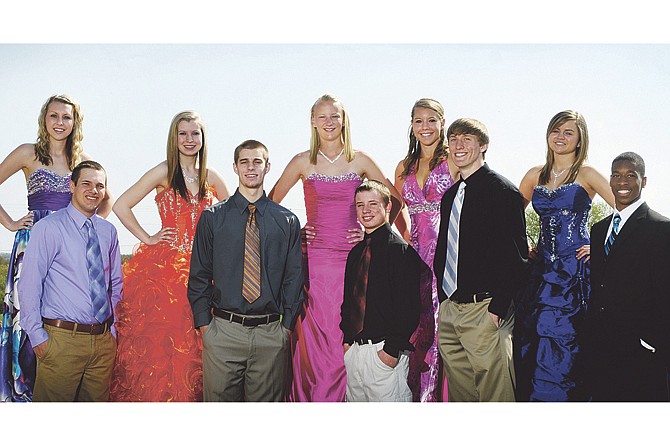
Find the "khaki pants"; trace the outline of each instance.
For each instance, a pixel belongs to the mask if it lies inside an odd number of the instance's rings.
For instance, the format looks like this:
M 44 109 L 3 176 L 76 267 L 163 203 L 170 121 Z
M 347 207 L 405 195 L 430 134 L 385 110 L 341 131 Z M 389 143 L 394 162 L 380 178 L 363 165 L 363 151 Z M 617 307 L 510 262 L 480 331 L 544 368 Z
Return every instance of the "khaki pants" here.
M 47 350 L 43 357 L 37 359 L 37 370 L 33 401 L 38 402 L 81 401 L 79 402 L 105 402 L 109 400 L 110 382 L 116 354 L 116 341 L 109 331 L 99 335 L 90 335 L 54 327 L 47 325 L 43 325 L 49 336 Z
M 512 353 L 512 332 L 514 324 L 514 316 L 511 306 L 507 317 L 501 317 L 499 329 L 487 313 L 491 298 L 475 304 L 461 304 L 446 300 L 440 304 L 439 313 L 438 341 L 448 383 L 449 400 L 455 402 L 515 402 L 514 387 L 515 380 Z
M 249 327 L 214 316 L 212 320 L 203 333 L 203 371 L 204 401 L 240 402 L 245 401 L 259 402 L 266 401 L 284 401 L 284 395 L 289 348 L 289 337 L 288 332 L 279 321 L 253 327 Z
M 407 382 L 409 367 L 408 355 L 404 352 L 400 352 L 397 365 L 392 368 L 383 363 L 379 357 L 378 352 L 384 345 L 383 341 L 376 344 L 362 344 L 354 343 L 344 355 L 344 361 L 347 375 L 346 402 L 412 402 L 412 395 Z

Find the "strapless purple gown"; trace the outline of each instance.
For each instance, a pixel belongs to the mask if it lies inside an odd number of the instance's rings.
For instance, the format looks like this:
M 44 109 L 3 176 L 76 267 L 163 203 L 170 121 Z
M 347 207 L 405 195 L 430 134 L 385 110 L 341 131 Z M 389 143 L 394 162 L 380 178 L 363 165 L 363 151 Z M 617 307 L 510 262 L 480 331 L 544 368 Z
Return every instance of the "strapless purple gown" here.
M 426 402 L 447 401 L 446 381 L 442 377 L 442 362 L 437 343 L 437 325 L 439 306 L 436 283 L 432 268 L 440 222 L 440 202 L 445 191 L 454 184 L 449 170 L 447 161 L 443 161 L 431 171 L 423 188 L 420 188 L 414 172 L 408 174 L 403 184 L 402 193 L 410 215 L 412 245 L 430 270 L 422 278 L 422 291 L 420 323 L 411 340 L 416 349 L 410 356 L 408 383 L 412 392 L 414 401 Z
M 32 394 L 36 372 L 36 359 L 27 335 L 20 325 L 20 306 L 16 288 L 20 275 L 24 252 L 31 234 L 31 230 L 23 229 L 16 232 L 8 270 L 0 335 L 0 401 L 32 402 Z M 27 178 L 28 200 L 28 209 L 34 213 L 34 223 L 53 212 L 67 206 L 72 198 L 69 186 L 70 174 L 61 176 L 47 169 L 39 168 Z
M 343 335 L 340 329 L 341 307 L 343 296 L 345 263 L 349 252 L 353 246 L 347 241 L 348 229 L 362 228 L 357 221 L 354 199 L 355 189 L 363 180 L 354 172 L 338 176 L 328 176 L 320 174 L 311 174 L 303 182 L 307 224 L 315 227 L 316 237 L 307 248 L 306 283 L 306 296 L 302 313 L 297 322 L 293 336 L 293 379 L 289 400 L 294 401 L 338 401 L 345 400 L 346 380 L 343 356 Z

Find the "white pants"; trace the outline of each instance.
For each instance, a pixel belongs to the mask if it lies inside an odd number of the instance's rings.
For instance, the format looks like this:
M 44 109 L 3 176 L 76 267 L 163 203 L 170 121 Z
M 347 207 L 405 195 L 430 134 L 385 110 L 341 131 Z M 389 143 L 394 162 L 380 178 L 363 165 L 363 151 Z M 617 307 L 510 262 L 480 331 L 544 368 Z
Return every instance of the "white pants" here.
M 395 368 L 391 368 L 382 362 L 377 352 L 383 348 L 384 341 L 374 344 L 368 344 L 360 345 L 355 342 L 344 355 L 344 360 L 347 378 L 346 395 L 346 401 L 351 402 L 412 402 L 412 395 L 407 383 L 408 371 L 408 356 L 406 352 L 400 352 L 398 363 Z

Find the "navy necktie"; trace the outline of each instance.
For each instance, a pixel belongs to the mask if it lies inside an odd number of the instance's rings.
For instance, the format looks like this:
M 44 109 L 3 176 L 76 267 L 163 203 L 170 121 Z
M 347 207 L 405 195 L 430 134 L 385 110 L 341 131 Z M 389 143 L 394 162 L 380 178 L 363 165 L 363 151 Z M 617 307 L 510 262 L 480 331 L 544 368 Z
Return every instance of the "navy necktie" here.
M 605 245 L 605 255 L 608 255 L 615 240 L 618 234 L 619 226 L 621 218 L 617 212 L 613 218 L 612 230 Z

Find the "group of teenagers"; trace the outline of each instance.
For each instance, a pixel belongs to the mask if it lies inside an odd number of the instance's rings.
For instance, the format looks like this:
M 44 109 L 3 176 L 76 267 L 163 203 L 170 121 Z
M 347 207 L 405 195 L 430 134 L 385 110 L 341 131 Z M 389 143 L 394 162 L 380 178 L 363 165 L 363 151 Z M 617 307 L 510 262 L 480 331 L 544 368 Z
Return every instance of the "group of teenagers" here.
M 231 194 L 222 176 L 207 164 L 207 131 L 200 116 L 192 110 L 176 114 L 168 130 L 167 159 L 151 169 L 114 201 L 107 187 L 107 172 L 82 149 L 82 113 L 78 103 L 66 95 L 52 95 L 41 108 L 37 143 L 20 144 L 0 164 L 0 184 L 21 170 L 27 181 L 29 213 L 15 220 L 0 206 L 0 223 L 16 234 L 9 266 L 0 337 L 0 401 L 455 401 L 669 401 L 670 327 L 665 315 L 670 306 L 670 220 L 650 209 L 640 195 L 646 184 L 644 160 L 631 151 L 613 157 L 609 179 L 586 163 L 589 141 L 584 115 L 568 109 L 553 116 L 546 131 L 546 162 L 529 170 L 517 187 L 486 164 L 489 134 L 482 122 L 464 117 L 447 126 L 443 107 L 436 99 L 419 99 L 411 109 L 408 152 L 389 180 L 371 156 L 352 147 L 349 116 L 339 98 L 328 94 L 319 97 L 310 109 L 311 148 L 293 157 L 267 196 L 263 184 L 270 167 L 268 147 L 250 139 L 235 148 L 232 163 L 239 187 Z M 147 231 L 136 218 L 132 209 L 152 191 L 162 222 L 159 232 Z M 116 228 L 105 218 L 112 212 L 141 243 L 132 257 L 122 264 Z M 294 213 L 278 204 L 300 180 L 308 219 L 302 228 Z M 598 194 L 615 212 L 587 230 L 591 200 Z M 540 234 L 536 244 L 526 236 L 525 209 L 530 202 L 540 218 Z

